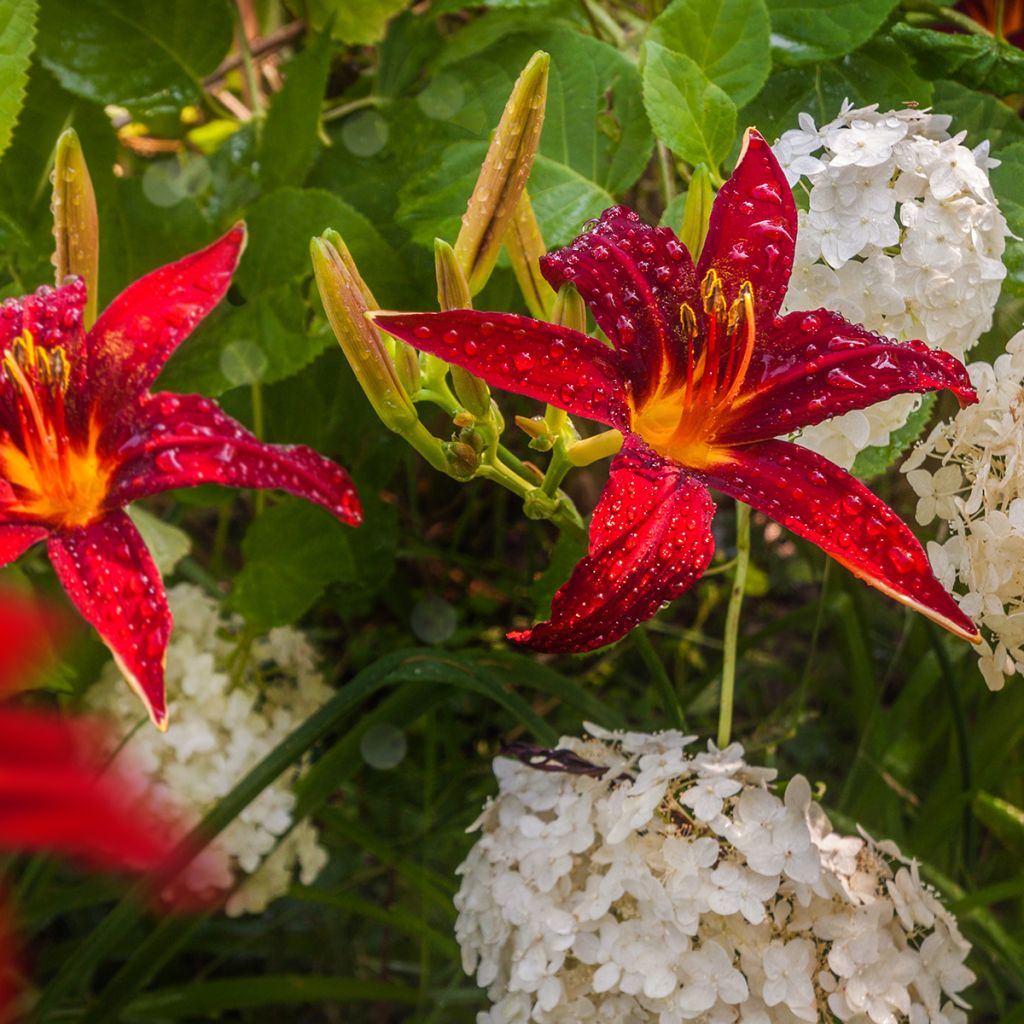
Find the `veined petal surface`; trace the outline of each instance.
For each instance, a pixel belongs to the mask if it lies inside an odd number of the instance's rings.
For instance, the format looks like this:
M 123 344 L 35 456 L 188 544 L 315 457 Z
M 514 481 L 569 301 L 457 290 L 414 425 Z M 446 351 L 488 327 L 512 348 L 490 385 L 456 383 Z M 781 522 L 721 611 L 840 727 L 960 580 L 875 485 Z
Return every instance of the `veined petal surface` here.
M 961 637 L 976 642 L 979 638 L 978 630 L 934 576 L 924 549 L 901 518 L 857 479 L 817 453 L 786 441 L 770 440 L 731 449 L 728 459 L 702 474 L 711 486 L 744 502 L 813 543 L 873 587 L 916 610 Z
M 710 528 L 715 506 L 705 485 L 693 475 L 655 454 L 635 437 L 629 437 L 612 464 L 610 480 L 592 517 L 588 555 L 578 563 L 568 581 L 554 595 L 550 619 L 527 630 L 508 634 L 512 640 L 542 651 L 579 652 L 591 650 L 618 640 L 639 623 L 652 617 L 663 604 L 680 596 L 700 578 L 713 556 L 714 543 Z

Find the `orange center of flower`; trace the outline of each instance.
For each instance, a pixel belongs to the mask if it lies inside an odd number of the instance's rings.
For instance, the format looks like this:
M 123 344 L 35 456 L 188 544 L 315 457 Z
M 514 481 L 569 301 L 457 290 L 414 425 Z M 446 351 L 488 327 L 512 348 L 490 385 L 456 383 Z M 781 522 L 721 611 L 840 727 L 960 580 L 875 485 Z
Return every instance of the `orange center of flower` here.
M 20 424 L 20 439 L 10 434 L 0 437 L 0 475 L 14 490 L 15 497 L 3 511 L 64 529 L 87 525 L 101 514 L 109 486 L 111 466 L 98 455 L 98 431 L 91 423 L 85 443 L 71 440 L 65 421 L 65 397 L 68 386 L 70 369 L 65 351 L 60 347 L 45 349 L 36 345 L 29 331 L 15 339 L 0 359 L 0 368 Z
M 696 312 L 688 303 L 681 306 L 680 317 L 687 354 L 686 371 L 683 380 L 663 378 L 658 388 L 638 407 L 631 402 L 631 429 L 657 452 L 687 467 L 698 470 L 710 467 L 728 458 L 716 450 L 714 440 L 717 429 L 732 415 L 753 354 L 756 330 L 753 288 L 749 281 L 743 282 L 737 298 L 730 304 L 726 303 L 718 273 L 711 269 L 703 279 L 700 290 L 704 323 L 703 333 Z M 698 346 L 702 333 L 705 342 Z

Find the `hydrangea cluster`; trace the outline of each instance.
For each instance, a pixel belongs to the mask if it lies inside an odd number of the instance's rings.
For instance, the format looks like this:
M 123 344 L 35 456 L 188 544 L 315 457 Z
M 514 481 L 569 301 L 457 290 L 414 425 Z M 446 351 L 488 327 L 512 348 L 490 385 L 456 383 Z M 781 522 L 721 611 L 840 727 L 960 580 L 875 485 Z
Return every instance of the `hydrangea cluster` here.
M 912 109 L 879 113 L 876 106 L 854 109 L 847 101 L 836 119 L 818 129 L 808 114 L 799 115 L 800 128 L 785 132 L 773 148 L 791 183 L 805 190 L 807 210 L 800 210 L 795 264 L 786 303 L 786 309 L 831 308 L 879 333 L 905 340 L 916 338 L 961 358 L 990 326 L 1005 270 L 1002 259 L 1008 229 L 989 185 L 988 170 L 998 164 L 988 156 L 988 142 L 972 150 L 963 145 L 966 132 L 949 137 L 950 117 Z M 922 400 L 917 396 L 897 396 L 863 411 L 856 411 L 806 430 L 800 441 L 848 469 L 863 448 L 886 444 Z
M 948 539 L 928 543 L 928 552 L 937 577 L 948 590 L 960 589 L 960 607 L 981 626 L 989 638 L 979 646 L 980 668 L 990 689 L 1001 689 L 1007 676 L 1024 671 L 1024 335 L 1023 331 L 1008 342 L 1007 351 L 992 364 L 977 361 L 968 368 L 980 402 L 965 409 L 949 421 L 938 424 L 902 467 L 918 497 L 917 520 L 923 525 L 942 519 L 949 523 Z
M 166 734 L 142 724 L 138 702 L 111 664 L 89 696 L 93 709 L 113 719 L 116 733 L 125 740 L 114 762 L 124 761 L 125 780 L 138 787 L 140 803 L 149 808 L 167 807 L 188 814 L 193 825 L 303 720 L 320 707 L 331 694 L 318 671 L 316 653 L 302 633 L 290 628 L 275 629 L 249 646 L 240 646 L 240 621 L 224 616 L 217 602 L 192 585 L 181 584 L 167 594 L 175 623 L 168 650 L 166 673 L 171 724 Z M 292 823 L 294 774 L 285 774 L 258 796 L 217 838 L 225 857 L 219 876 L 210 878 L 208 865 L 200 883 L 226 890 L 237 885 L 224 907 L 230 916 L 263 911 L 272 900 L 288 891 L 297 870 L 302 883 L 311 885 L 328 859 L 313 825 L 303 820 L 281 841 Z
M 969 948 L 949 913 L 892 844 L 837 835 L 800 775 L 788 783 L 781 799 L 769 786 L 776 771 L 747 765 L 739 744 L 689 755 L 683 751 L 695 739 L 673 731 L 658 734 L 610 733 L 589 724 L 587 739 L 563 738 L 558 752 L 545 752 L 526 764 L 503 756 L 494 762 L 499 791 L 476 824 L 483 832 L 461 868 L 457 929 L 465 969 L 487 990 L 494 1006 L 478 1017 L 478 1024 L 633 1024 L 814 1022 L 834 1018 L 858 1024 L 961 1024 L 967 1020 L 959 993 L 975 979 L 964 963 Z

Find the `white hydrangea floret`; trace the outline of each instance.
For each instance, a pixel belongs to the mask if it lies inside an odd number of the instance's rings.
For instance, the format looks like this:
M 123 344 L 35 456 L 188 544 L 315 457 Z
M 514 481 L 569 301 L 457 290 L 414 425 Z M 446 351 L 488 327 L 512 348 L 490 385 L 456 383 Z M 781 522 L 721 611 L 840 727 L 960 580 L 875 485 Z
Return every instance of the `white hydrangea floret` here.
M 291 628 L 275 629 L 240 651 L 240 623 L 222 614 L 219 604 L 195 586 L 181 583 L 167 593 L 175 624 L 168 648 L 166 672 L 170 726 L 166 733 L 141 725 L 138 703 L 112 663 L 88 696 L 92 708 L 113 720 L 116 738 L 124 739 L 112 767 L 125 773 L 144 807 L 186 814 L 188 824 L 194 824 L 303 720 L 319 708 L 332 694 L 317 669 L 317 654 L 304 635 Z M 219 878 L 203 873 L 196 882 L 233 890 L 225 906 L 227 914 L 259 913 L 293 884 L 296 873 L 304 885 L 313 883 L 328 859 L 315 826 L 304 820 L 289 832 L 295 800 L 292 789 L 297 773 L 286 773 L 257 797 L 218 837 L 218 845 L 228 861 Z
M 917 520 L 923 526 L 939 520 L 945 537 L 928 543 L 927 550 L 937 577 L 944 586 L 957 593 L 962 610 L 976 621 L 986 639 L 978 648 L 981 671 L 990 689 L 1001 689 L 1007 677 L 1024 672 L 1024 331 L 1009 341 L 1006 352 L 992 365 L 978 361 L 967 368 L 980 400 L 934 428 L 901 467 L 918 497 Z
M 504 756 L 494 761 L 499 790 L 474 826 L 482 832 L 459 871 L 457 935 L 465 968 L 489 994 L 492 1009 L 478 1016 L 478 1024 L 667 1024 L 691 1020 L 715 1024 L 793 1024 L 834 1018 L 855 1024 L 960 1024 L 961 993 L 974 979 L 964 964 L 969 948 L 949 913 L 894 846 L 835 834 L 805 779 L 798 776 L 776 795 L 773 770 L 748 766 L 739 745 L 688 754 L 693 739 L 674 731 L 655 735 L 610 732 L 588 725 L 588 736 L 559 742 L 574 757 L 545 761 L 546 771 Z
M 1008 229 L 989 185 L 988 170 L 999 163 L 989 158 L 987 142 L 972 150 L 963 146 L 964 133 L 949 137 L 950 117 L 914 109 L 879 112 L 876 106 L 854 109 L 847 101 L 836 118 L 819 129 L 808 114 L 800 114 L 799 128 L 784 133 L 773 148 L 792 186 L 806 194 L 806 209 L 801 209 L 794 266 L 785 310 L 832 309 L 878 333 L 902 340 L 918 339 L 961 358 L 990 326 L 1005 270 L 1002 259 Z M 803 430 L 800 442 L 849 469 L 859 452 L 870 446 L 885 445 L 919 405 L 920 397 L 906 394 Z

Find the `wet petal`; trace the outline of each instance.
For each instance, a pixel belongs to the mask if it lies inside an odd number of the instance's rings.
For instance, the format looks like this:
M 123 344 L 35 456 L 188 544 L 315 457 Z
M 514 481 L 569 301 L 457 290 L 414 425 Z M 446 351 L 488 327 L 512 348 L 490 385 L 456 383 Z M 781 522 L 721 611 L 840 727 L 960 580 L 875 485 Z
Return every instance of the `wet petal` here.
M 920 393 L 945 388 L 954 392 L 962 407 L 978 400 L 963 364 L 948 353 L 930 349 L 919 341 L 897 342 L 850 323 L 837 314 L 824 309 L 788 314 L 756 353 L 741 394 L 731 410 L 729 424 L 717 439 L 727 442 L 750 441 L 782 435 L 855 409 L 863 409 L 897 394 Z
M 34 712 L 0 708 L 0 848 L 11 851 L 49 851 L 67 854 L 104 868 L 144 870 L 161 864 L 171 851 L 174 833 L 154 822 L 144 823 L 124 792 L 104 770 L 99 753 L 100 731 L 91 723 L 74 722 Z
M 591 310 L 599 327 L 629 359 L 628 363 L 635 386 L 654 378 L 655 385 L 665 359 L 674 368 L 680 354 L 685 360 L 678 314 L 682 302 L 697 303 L 695 272 L 690 254 L 669 227 L 654 228 L 642 222 L 636 213 L 622 206 L 606 210 L 594 226 L 566 247 L 542 258 L 541 266 L 546 279 L 556 290 L 566 282 L 573 282 Z
M 796 209 L 790 186 L 770 147 L 756 130 L 748 129 L 740 159 L 732 175 L 716 196 L 712 209 L 707 237 L 697 266 L 697 278 L 701 281 L 710 269 L 716 270 L 722 281 L 727 302 L 735 298 L 744 280 L 749 280 L 753 286 L 757 321 L 762 328 L 770 325 L 781 305 L 792 269 L 797 229 Z
M 467 310 L 456 310 L 442 313 L 376 313 L 373 318 L 378 326 L 413 346 L 469 370 L 490 385 L 550 403 L 575 414 L 617 427 L 626 424 L 628 413 L 624 398 L 621 361 L 616 353 L 597 340 L 572 330 L 518 315 Z
M 156 726 L 165 730 L 167 722 L 164 680 L 164 661 L 172 622 L 161 577 L 139 533 L 125 513 L 116 510 L 91 525 L 51 536 L 48 550 L 57 575 L 76 608 L 95 629 L 111 651 L 126 679 L 144 702 Z
M 0 523 L 0 567 L 8 564 L 18 558 L 32 545 L 45 539 L 50 531 L 45 527 L 28 524 L 10 523 Z
M 146 398 L 134 423 L 135 435 L 121 450 L 122 463 L 113 482 L 109 501 L 112 506 L 123 506 L 141 497 L 172 489 L 210 483 L 243 488 L 278 489 L 319 504 L 349 526 L 358 526 L 363 516 L 352 479 L 344 469 L 306 446 L 266 445 L 221 410 L 214 401 L 197 396 L 160 393 Z
M 100 316 L 87 336 L 89 388 L 106 396 L 124 399 L 134 397 L 153 382 L 174 350 L 218 303 L 226 292 L 245 243 L 245 227 L 237 224 L 224 236 L 206 248 L 155 270 L 129 285 Z
M 510 639 L 543 651 L 576 652 L 591 650 L 622 638 L 637 624 L 652 617 L 664 603 L 679 597 L 700 578 L 713 556 L 714 544 L 710 528 L 715 506 L 705 485 L 681 468 L 657 456 L 635 437 L 629 437 L 612 465 L 611 477 L 592 518 L 588 555 L 577 564 L 570 578 L 553 597 L 551 618 L 526 631 L 508 634 Z
M 932 574 L 926 553 L 907 525 L 886 505 L 854 477 L 814 452 L 789 442 L 773 440 L 727 450 L 723 462 L 702 474 L 710 485 L 752 506 L 816 545 L 870 585 L 919 612 L 959 636 L 976 642 L 980 638 L 976 627 Z

